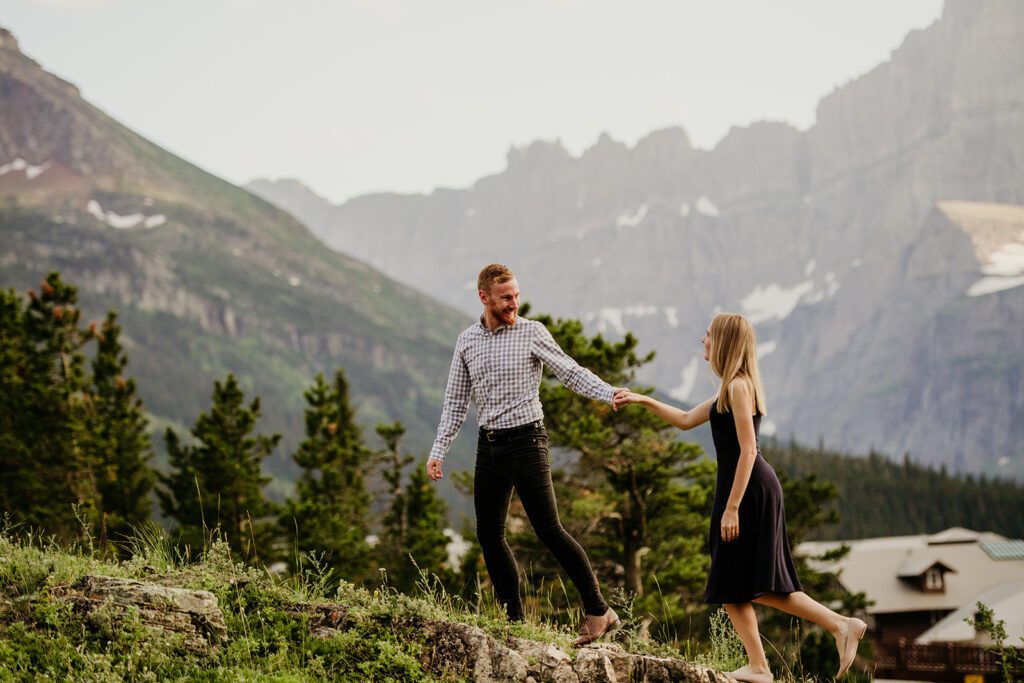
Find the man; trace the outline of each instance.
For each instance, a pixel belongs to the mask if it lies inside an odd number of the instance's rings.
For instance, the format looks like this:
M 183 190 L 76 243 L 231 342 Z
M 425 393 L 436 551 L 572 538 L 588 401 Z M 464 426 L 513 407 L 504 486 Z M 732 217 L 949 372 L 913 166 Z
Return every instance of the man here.
M 495 591 L 510 620 L 524 619 L 517 564 L 505 537 L 506 519 L 513 489 L 518 493 L 533 528 L 569 576 L 583 599 L 586 614 L 576 646 L 588 644 L 621 623 L 604 599 L 586 554 L 560 523 L 552 484 L 546 433 L 538 391 L 545 363 L 567 387 L 586 397 L 616 405 L 615 397 L 625 395 L 629 389 L 611 387 L 565 354 L 542 324 L 518 317 L 519 287 L 513 272 L 501 264 L 489 264 L 478 276 L 478 294 L 484 310 L 478 322 L 459 334 L 448 379 L 440 425 L 427 462 L 428 475 L 435 481 L 442 477 L 442 462 L 464 421 L 471 396 L 477 405 L 480 428 L 475 471 L 474 499 L 478 537 Z

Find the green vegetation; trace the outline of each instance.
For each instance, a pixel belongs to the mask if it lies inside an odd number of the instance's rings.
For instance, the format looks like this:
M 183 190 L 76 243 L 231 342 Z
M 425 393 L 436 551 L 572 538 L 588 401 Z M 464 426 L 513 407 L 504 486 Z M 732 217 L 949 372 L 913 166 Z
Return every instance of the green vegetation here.
M 127 537 L 133 529 L 150 519 L 150 492 L 154 485 L 155 473 L 149 465 L 152 450 L 147 431 L 148 425 L 134 379 L 124 376 L 128 359 L 120 343 L 120 329 L 115 312 L 110 312 L 97 334 L 97 351 L 92 363 L 92 390 L 86 403 L 86 419 L 90 426 L 86 448 L 90 453 L 89 460 L 95 464 L 95 477 L 100 510 L 101 539 L 121 539 Z
M 435 571 L 445 575 L 445 507 L 422 474 L 414 472 L 406 488 L 390 507 L 412 521 L 396 533 L 389 516 L 383 526 L 387 562 L 372 563 L 366 539 L 373 525 L 366 482 L 376 464 L 375 454 L 364 445 L 349 402 L 347 378 L 339 369 L 330 386 L 320 374 L 307 394 L 307 438 L 295 449 L 294 462 L 302 474 L 285 513 L 264 496 L 270 480 L 263 467 L 281 436 L 260 434 L 261 408 L 259 396 L 247 403 L 242 385 L 232 374 L 214 383 L 211 407 L 196 418 L 190 434 L 183 439 L 173 427 L 166 430 L 168 467 L 158 475 L 150 463 L 152 455 L 144 406 L 127 371 L 128 358 L 122 347 L 117 316 L 111 311 L 102 326 L 82 324 L 76 289 L 54 273 L 26 300 L 10 290 L 0 293 L 0 454 L 6 475 L 0 483 L 0 511 L 8 514 L 14 524 L 52 535 L 63 544 L 81 540 L 83 529 L 97 529 L 103 553 L 125 553 L 124 538 L 151 519 L 153 481 L 160 480 L 157 493 L 164 515 L 174 527 L 174 545 L 189 557 L 208 545 L 212 533 L 225 538 L 235 553 L 255 565 L 288 558 L 294 570 L 316 563 L 332 570 L 336 581 L 362 582 L 377 575 L 371 569 L 395 567 L 406 589 L 416 582 L 408 555 L 410 547 Z M 396 423 L 380 430 L 396 449 L 405 428 Z M 408 462 L 404 459 L 389 475 L 401 491 Z M 92 362 L 86 360 L 95 343 Z
M 444 501 L 440 499 L 435 485 L 429 480 L 424 462 L 416 463 L 403 488 L 404 473 L 415 458 L 402 454 L 401 443 L 405 430 L 399 421 L 391 425 L 378 425 L 377 432 L 387 446 L 380 455 L 384 463 L 383 477 L 391 492 L 391 504 L 384 517 L 376 554 L 382 566 L 387 568 L 386 582 L 404 592 L 411 592 L 422 577 L 420 567 L 429 568 L 441 586 L 455 587 L 456 579 L 454 569 L 448 566 L 447 549 L 448 539 L 444 533 L 447 511 Z
M 717 670 L 727 672 L 736 670 L 744 666 L 748 663 L 744 648 L 724 609 L 720 608 L 710 614 L 709 621 L 709 641 L 710 645 L 707 651 L 697 655 L 696 661 L 701 664 Z
M 460 617 L 499 636 L 507 630 L 496 611 L 477 613 L 388 590 L 370 592 L 346 583 L 330 591 L 316 581 L 280 580 L 263 571 L 235 561 L 226 542 L 214 540 L 193 563 L 169 552 L 169 541 L 165 534 L 133 539 L 134 555 L 120 565 L 101 561 L 81 546 L 63 547 L 51 539 L 31 534 L 16 534 L 8 527 L 0 535 L 0 680 L 189 681 L 277 680 L 281 681 L 460 680 L 460 675 L 429 674 L 424 665 L 422 624 L 428 620 Z M 227 642 L 208 653 L 191 651 L 179 636 L 148 627 L 139 619 L 85 617 L 58 596 L 88 574 L 121 577 L 214 592 L 227 626 Z M 310 635 L 310 615 L 295 609 L 309 603 L 347 606 L 346 629 L 330 639 Z M 547 639 L 565 644 L 569 634 L 546 630 Z M 518 630 L 518 634 L 536 636 L 538 628 Z
M 0 680 L 181 681 L 447 681 L 466 681 L 466 671 L 437 658 L 427 640 L 431 624 L 450 622 L 476 627 L 502 643 L 508 636 L 538 641 L 572 653 L 573 628 L 535 619 L 510 625 L 490 594 L 477 592 L 470 601 L 448 593 L 424 572 L 412 596 L 386 586 L 373 591 L 344 582 L 335 585 L 314 572 L 284 579 L 237 560 L 228 543 L 216 537 L 190 561 L 175 551 L 173 541 L 158 527 L 145 527 L 128 541 L 126 559 L 116 563 L 97 556 L 87 535 L 80 544 L 65 545 L 26 530 L 0 525 Z M 87 614 L 65 598 L 87 576 L 109 576 L 180 588 L 211 591 L 224 618 L 226 638 L 209 648 L 195 649 L 180 635 L 152 627 L 137 611 L 125 612 L 108 603 Z M 710 642 L 683 644 L 682 655 L 703 665 L 729 670 L 743 664 L 741 649 L 722 612 L 713 615 Z M 637 636 L 637 619 L 628 603 L 614 605 L 630 621 L 614 640 L 628 652 L 679 657 L 678 650 Z M 317 607 L 344 614 L 332 636 L 322 638 L 310 632 L 317 619 Z M 778 681 L 809 680 L 782 669 Z
M 363 442 L 345 373 L 336 369 L 331 383 L 318 374 L 305 394 L 305 439 L 292 451 L 299 482 L 283 507 L 266 500 L 264 463 L 281 437 L 263 432 L 260 397 L 250 397 L 234 374 L 214 383 L 211 407 L 198 415 L 187 438 L 167 428 L 168 471 L 154 475 L 142 403 L 129 376 L 117 317 L 111 312 L 101 327 L 81 325 L 75 289 L 51 273 L 39 294 L 23 300 L 10 290 L 0 295 L 1 455 L 10 475 L 0 485 L 0 509 L 10 520 L 0 551 L 0 669 L 54 677 L 175 679 L 194 669 L 211 680 L 304 680 L 308 678 L 433 680 L 438 670 L 425 668 L 423 620 L 462 621 L 502 636 L 510 633 L 567 646 L 580 618 L 576 593 L 530 528 L 520 505 L 513 506 L 509 540 L 527 566 L 527 623 L 508 625 L 492 596 L 477 548 L 471 548 L 459 571 L 447 565 L 446 506 L 416 458 L 402 451 L 405 428 L 399 421 L 376 428 L 384 448 L 377 453 Z M 619 639 L 631 651 L 704 657 L 717 666 L 734 668 L 735 647 L 719 615 L 701 602 L 707 565 L 706 539 L 715 464 L 644 410 L 617 411 L 580 398 L 548 376 L 541 391 L 559 464 L 553 474 L 565 524 L 586 548 L 616 609 L 628 622 Z M 154 632 L 133 618 L 85 619 L 59 597 L 87 572 L 141 578 L 154 575 L 163 583 L 212 590 L 225 610 L 230 638 L 215 654 L 197 655 L 171 636 Z M 915 476 L 958 502 L 949 476 L 880 460 L 851 461 L 792 445 L 765 448 L 785 488 L 791 542 L 795 544 L 840 521 L 835 506 L 842 485 L 798 465 L 808 462 L 854 467 L 863 462 L 908 490 Z M 827 633 L 773 613 L 762 624 L 773 667 L 784 678 L 821 678 L 836 669 L 835 647 Z M 628 385 L 652 355 L 640 355 L 634 336 L 615 343 L 584 335 L 580 321 L 541 317 L 561 347 L 613 384 Z M 296 617 L 295 604 L 299 602 L 342 602 L 363 616 L 329 640 L 310 637 L 307 617 Z M 804 558 L 797 558 L 801 579 L 812 594 L 847 611 L 864 608 L 864 596 L 845 593 L 832 574 L 815 573 Z M 163 511 L 175 528 L 171 535 L 148 520 L 154 477 Z M 993 496 L 1016 493 L 984 478 L 977 485 Z M 387 490 L 373 503 L 371 482 L 378 471 Z M 284 568 L 278 577 L 263 569 L 272 563 Z M 91 364 L 85 354 L 96 343 Z
M 158 477 L 164 488 L 157 492 L 164 515 L 175 521 L 177 534 L 186 548 L 197 549 L 203 547 L 209 527 L 220 529 L 233 550 L 251 562 L 269 559 L 266 555 L 274 540 L 276 507 L 264 498 L 263 489 L 270 479 L 261 473 L 261 464 L 278 442 L 280 436 L 252 435 L 260 413 L 258 396 L 248 407 L 235 378 L 229 374 L 224 383 L 215 382 L 212 407 L 208 413 L 201 414 L 191 432 L 194 445 L 183 445 L 173 428 L 165 433 L 171 471 Z
M 364 445 L 349 402 L 349 388 L 343 372 L 339 371 L 329 386 L 322 375 L 317 375 L 314 386 L 305 393 L 308 406 L 305 412 L 306 437 L 292 457 L 302 471 L 296 486 L 296 497 L 290 501 L 281 521 L 285 537 L 295 535 L 296 570 L 304 558 L 319 554 L 319 561 L 342 577 L 361 577 L 366 575 L 370 562 L 370 549 L 368 545 L 370 499 L 365 482 L 371 466 L 371 451 Z
M 64 547 L 51 538 L 5 526 L 0 535 L 0 680 L 48 679 L 153 681 L 157 680 L 408 681 L 464 681 L 464 671 L 429 665 L 425 625 L 442 620 L 478 627 L 499 641 L 511 636 L 549 643 L 571 653 L 572 630 L 537 621 L 509 624 L 491 596 L 479 594 L 470 602 L 448 593 L 424 572 L 412 596 L 386 586 L 372 591 L 344 582 L 333 585 L 315 572 L 283 579 L 237 560 L 228 543 L 215 537 L 191 562 L 175 552 L 172 540 L 158 528 L 143 529 L 129 541 L 130 553 L 120 564 L 102 560 L 89 550 L 89 542 Z M 150 628 L 137 618 L 85 616 L 60 597 L 87 575 L 122 577 L 177 587 L 210 591 L 215 595 L 227 627 L 227 641 L 206 653 L 187 648 L 181 636 Z M 317 605 L 345 608 L 344 628 L 327 639 L 313 636 L 309 627 Z M 665 649 L 625 638 L 619 642 L 634 652 L 668 654 Z
M 0 283 L 26 292 L 54 269 L 79 286 L 81 319 L 102 321 L 108 310 L 116 310 L 138 391 L 151 415 L 177 426 L 192 425 L 199 410 L 209 407 L 211 380 L 233 374 L 246 395 L 261 397 L 264 431 L 283 434 L 280 445 L 266 460 L 266 469 L 279 483 L 269 493 L 280 503 L 299 474 L 290 456 L 304 436 L 302 395 L 318 372 L 330 377 L 343 366 L 359 404 L 360 423 L 365 430 L 400 417 L 416 444 L 432 437 L 452 346 L 466 318 L 352 260 L 326 249 L 290 217 L 247 193 L 216 181 L 224 202 L 211 200 L 213 192 L 188 192 L 170 197 L 154 190 L 153 194 L 94 193 L 104 209 L 165 215 L 168 222 L 154 230 L 115 230 L 81 210 L 63 205 L 43 208 L 8 205 L 0 206 L 0 238 L 11 257 L 0 263 Z M 451 461 L 465 466 L 472 454 L 465 442 L 456 444 Z M 162 438 L 154 441 L 157 464 L 166 460 Z M 200 172 L 184 179 L 199 182 L 205 175 Z M 176 182 L 150 187 L 173 188 Z M 447 486 L 441 492 L 456 500 Z
M 975 617 L 966 619 L 967 623 L 990 636 L 993 642 L 990 648 L 999 656 L 1001 680 L 1005 683 L 1012 683 L 1016 680 L 1015 676 L 1019 671 L 1024 661 L 1024 648 L 1019 648 L 1012 645 L 1007 645 L 1007 634 L 1004 621 L 995 619 L 993 610 L 982 602 L 976 603 L 977 611 Z M 1024 638 L 1020 638 L 1021 644 L 1024 645 Z
M 0 483 L 0 509 L 16 515 L 19 522 L 42 528 L 65 539 L 76 537 L 83 519 L 93 526 L 117 531 L 148 516 L 147 503 L 152 481 L 146 463 L 150 455 L 139 403 L 132 384 L 121 375 L 126 360 L 119 347 L 116 319 L 111 315 L 101 330 L 81 327 L 76 288 L 61 281 L 57 274 L 51 274 L 42 284 L 40 293 L 30 291 L 27 304 L 11 290 L 0 293 L 0 463 L 5 475 Z M 90 377 L 86 374 L 83 349 L 97 338 L 99 346 Z M 110 481 L 124 475 L 124 487 L 114 491 Z
M 813 477 L 820 482 L 830 482 L 837 488 L 832 507 L 838 514 L 836 518 L 824 521 L 805 538 L 830 540 L 933 533 L 955 526 L 999 533 L 1011 538 L 1024 538 L 1024 517 L 1020 513 L 1024 499 L 1024 486 L 1012 481 L 969 475 L 951 475 L 943 468 L 936 470 L 909 461 L 895 462 L 882 455 L 873 452 L 864 458 L 853 457 L 819 447 L 811 448 L 792 443 L 763 443 L 764 456 L 780 472 L 796 477 Z M 791 500 L 787 498 L 787 514 L 792 519 Z

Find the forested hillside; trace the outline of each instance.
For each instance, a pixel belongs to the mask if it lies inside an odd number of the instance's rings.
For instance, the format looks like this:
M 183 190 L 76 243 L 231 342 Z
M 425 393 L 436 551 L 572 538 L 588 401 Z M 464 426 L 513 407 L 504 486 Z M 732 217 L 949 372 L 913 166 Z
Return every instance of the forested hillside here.
M 822 540 L 933 533 L 954 526 L 999 533 L 1012 538 L 1024 538 L 1024 487 L 1014 482 L 980 476 L 950 474 L 945 468 L 933 469 L 905 460 L 900 464 L 874 451 L 866 457 L 853 457 L 817 447 L 804 447 L 793 442 L 763 444 L 764 457 L 781 473 L 795 479 L 809 475 L 834 483 L 839 492 L 834 504 L 839 517 L 838 523 L 818 528 L 809 536 Z

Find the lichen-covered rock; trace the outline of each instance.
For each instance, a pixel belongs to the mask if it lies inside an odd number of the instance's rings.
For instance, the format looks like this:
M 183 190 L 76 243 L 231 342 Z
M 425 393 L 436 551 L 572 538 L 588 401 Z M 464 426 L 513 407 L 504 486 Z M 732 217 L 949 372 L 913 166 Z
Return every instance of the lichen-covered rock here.
M 620 678 L 620 673 L 623 669 L 621 659 L 619 659 L 621 671 L 617 672 L 607 652 L 601 649 L 587 647 L 580 650 L 574 663 L 573 668 L 580 681 L 593 681 L 597 683 L 617 683 L 621 681 L 629 681 L 628 673 Z
M 425 625 L 427 649 L 426 666 L 433 671 L 445 670 L 464 673 L 467 679 L 479 683 L 502 682 L 524 682 L 527 678 L 527 660 L 523 655 L 498 641 L 479 628 L 457 623 L 443 622 L 430 622 Z
M 54 593 L 55 597 L 72 603 L 75 609 L 85 613 L 86 617 L 98 619 L 109 614 L 128 616 L 134 614 L 144 626 L 183 635 L 185 648 L 197 653 L 206 653 L 227 640 L 227 628 L 215 594 L 208 591 L 171 587 L 128 579 L 87 575 L 72 586 Z
M 726 675 L 682 660 L 629 653 L 615 643 L 596 643 L 575 651 L 575 657 L 552 644 L 512 637 L 503 643 L 476 627 L 444 622 L 429 622 L 425 626 L 428 655 L 424 664 L 432 672 L 457 672 L 474 681 L 556 683 L 662 683 L 675 682 L 698 683 L 725 683 L 730 680 Z
M 553 645 L 519 638 L 510 638 L 509 643 L 510 647 L 517 651 L 527 659 L 528 665 L 529 678 L 539 683 L 577 683 L 579 678 L 573 669 L 573 663 L 571 657 L 566 653 Z
M 608 683 L 662 683 L 677 682 L 700 683 L 725 683 L 731 680 L 725 674 L 679 659 L 629 653 L 620 646 L 613 643 L 595 643 L 578 650 L 570 670 L 572 678 L 565 677 L 560 669 L 553 670 L 562 677 L 548 677 L 543 675 L 537 680 L 560 682 L 577 681 L 581 683 L 591 681 L 604 681 Z

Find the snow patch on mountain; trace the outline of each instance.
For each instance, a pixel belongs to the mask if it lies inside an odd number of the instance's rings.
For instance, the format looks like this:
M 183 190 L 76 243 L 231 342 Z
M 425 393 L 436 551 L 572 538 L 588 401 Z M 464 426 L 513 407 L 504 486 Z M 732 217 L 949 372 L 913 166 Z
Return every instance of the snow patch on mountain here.
M 87 205 L 86 210 L 97 219 L 116 229 L 132 229 L 140 226 L 149 229 L 163 225 L 166 221 L 166 216 L 162 214 L 147 215 L 140 213 L 121 215 L 111 211 L 104 211 L 98 201 L 91 199 Z
M 616 220 L 616 227 L 634 227 L 640 224 L 645 217 L 648 211 L 648 207 L 646 203 L 640 206 L 632 213 L 624 213 L 618 216 Z
M 741 300 L 741 310 L 754 324 L 776 318 L 781 320 L 787 318 L 800 302 L 801 298 L 810 293 L 814 287 L 814 281 L 806 280 L 787 288 L 774 283 L 768 285 L 764 287 L 758 286 Z
M 972 284 L 966 292 L 969 297 L 977 297 L 1013 288 L 1024 284 L 1024 230 L 1019 234 L 1018 241 L 1006 243 L 988 255 L 988 263 L 982 267 L 981 271 L 985 276 Z
M 712 217 L 717 217 L 719 214 L 719 210 L 715 204 L 710 199 L 703 195 L 701 195 L 696 202 L 695 207 L 698 212 L 704 215 Z
M 598 331 L 603 333 L 612 330 L 621 335 L 626 334 L 627 328 L 623 321 L 625 317 L 640 317 L 657 315 L 661 309 L 652 305 L 634 305 L 620 308 L 612 307 L 604 307 L 595 312 L 587 313 L 584 317 L 584 321 L 590 323 L 596 323 Z
M 680 373 L 680 384 L 676 387 L 668 391 L 669 396 L 680 401 L 688 401 L 695 387 L 700 365 L 702 358 L 694 355 Z
M 759 359 L 762 359 L 776 350 L 777 346 L 777 341 L 772 340 L 757 344 L 756 353 Z
M 4 175 L 11 172 L 23 171 L 28 180 L 33 180 L 47 170 L 50 166 L 49 160 L 40 165 L 33 165 L 19 157 L 6 164 L 0 165 L 0 175 Z

